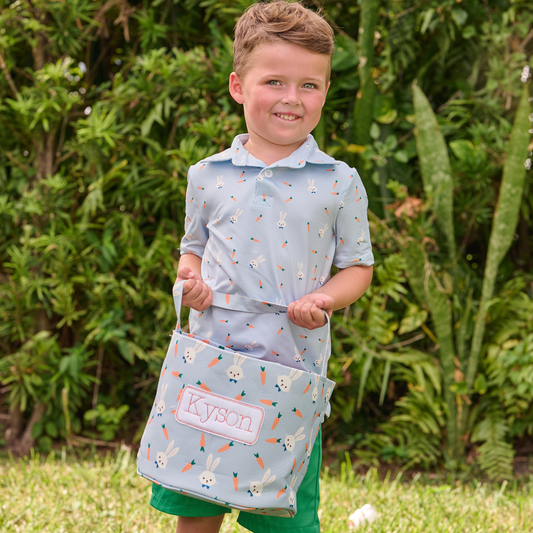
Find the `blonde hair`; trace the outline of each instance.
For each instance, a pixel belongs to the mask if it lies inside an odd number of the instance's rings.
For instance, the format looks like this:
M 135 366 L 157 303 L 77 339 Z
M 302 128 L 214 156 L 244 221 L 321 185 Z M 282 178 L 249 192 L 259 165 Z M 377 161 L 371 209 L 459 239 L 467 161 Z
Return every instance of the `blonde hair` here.
M 259 2 L 249 7 L 237 22 L 235 30 L 233 69 L 239 77 L 243 78 L 246 72 L 251 54 L 258 45 L 264 43 L 282 42 L 298 45 L 314 53 L 328 55 L 329 59 L 329 67 L 326 82 L 329 82 L 329 76 L 334 48 L 333 30 L 321 15 L 306 8 L 298 2 L 287 2 L 283 0 L 279 0 L 268 3 Z

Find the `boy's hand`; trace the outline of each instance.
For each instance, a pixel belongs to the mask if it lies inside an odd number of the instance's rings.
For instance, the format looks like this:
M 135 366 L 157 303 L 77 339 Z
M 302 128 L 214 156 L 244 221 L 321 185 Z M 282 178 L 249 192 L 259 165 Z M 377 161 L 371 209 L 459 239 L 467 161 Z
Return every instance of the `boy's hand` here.
M 211 288 L 202 280 L 201 276 L 185 265 L 184 267 L 179 268 L 177 275 L 176 282 L 184 280 L 187 280 L 183 286 L 182 304 L 200 312 L 205 310 L 212 304 L 213 298 Z
M 335 302 L 331 296 L 323 293 L 311 293 L 294 302 L 290 303 L 288 307 L 288 314 L 289 318 L 295 325 L 312 330 L 325 325 L 327 321 L 324 315 L 324 310 L 331 317 Z

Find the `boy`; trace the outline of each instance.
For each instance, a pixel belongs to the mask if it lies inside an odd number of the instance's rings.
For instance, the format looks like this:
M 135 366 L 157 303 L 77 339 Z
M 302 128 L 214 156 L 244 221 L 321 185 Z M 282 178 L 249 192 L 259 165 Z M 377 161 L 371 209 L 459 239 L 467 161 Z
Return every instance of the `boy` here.
M 230 149 L 201 161 L 189 170 L 185 235 L 182 241 L 178 280 L 188 280 L 183 287 L 183 304 L 191 307 L 189 322 L 191 332 L 259 358 L 275 361 L 307 371 L 315 371 L 313 351 L 328 313 L 354 303 L 365 291 L 371 282 L 373 261 L 367 221 L 367 200 L 362 182 L 354 170 L 321 152 L 310 133 L 318 123 L 328 90 L 334 32 L 320 16 L 298 4 L 278 1 L 252 5 L 236 25 L 234 50 L 234 72 L 230 75 L 229 88 L 232 97 L 243 106 L 248 134 L 237 136 Z M 298 513 L 291 519 L 240 512 L 239 523 L 254 533 L 264 533 L 279 530 L 303 533 L 319 533 L 318 506 L 318 482 L 321 458 L 320 432 L 305 477 L 298 491 Z M 179 516 L 177 533 L 217 533 L 227 510 L 213 504 L 189 498 L 154 485 L 151 503 L 157 509 Z M 249 313 L 231 312 L 212 307 L 212 290 L 288 305 L 285 327 L 279 328 L 279 318 L 272 314 L 260 315 L 251 325 Z M 338 267 L 338 273 L 330 278 L 331 265 Z

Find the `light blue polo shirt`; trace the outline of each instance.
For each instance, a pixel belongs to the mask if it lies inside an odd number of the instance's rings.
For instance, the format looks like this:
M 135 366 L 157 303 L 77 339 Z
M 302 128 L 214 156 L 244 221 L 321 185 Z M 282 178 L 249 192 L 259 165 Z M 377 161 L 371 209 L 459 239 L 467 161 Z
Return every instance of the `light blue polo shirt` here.
M 244 147 L 249 135 L 236 136 L 229 149 L 200 161 L 189 169 L 186 203 L 185 234 L 181 243 L 181 254 L 191 253 L 202 258 L 202 277 L 213 290 L 286 305 L 317 289 L 328 280 L 332 264 L 342 269 L 358 265 L 372 265 L 374 261 L 372 252 L 367 215 L 368 200 L 361 179 L 355 170 L 320 151 L 312 135 L 288 157 L 269 166 L 252 156 Z M 203 313 L 190 310 L 190 332 L 249 355 L 316 372 L 316 362 L 325 336 L 324 327 L 312 331 L 293 325 L 284 314 L 253 315 L 211 307 Z

